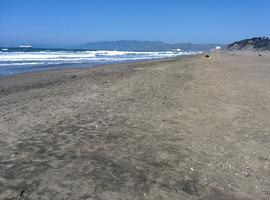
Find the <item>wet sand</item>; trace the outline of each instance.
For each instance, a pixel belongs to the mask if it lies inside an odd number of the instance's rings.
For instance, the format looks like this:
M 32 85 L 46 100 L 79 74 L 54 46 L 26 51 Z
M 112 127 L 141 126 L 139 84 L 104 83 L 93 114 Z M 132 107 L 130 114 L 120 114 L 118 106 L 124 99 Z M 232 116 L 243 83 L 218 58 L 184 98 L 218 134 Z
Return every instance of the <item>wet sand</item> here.
M 85 69 L 72 69 L 23 74 L 0 78 L 0 199 L 92 199 L 121 200 L 132 199 L 188 199 L 211 200 L 270 199 L 270 53 L 262 53 L 262 57 L 255 52 L 216 52 L 210 54 L 210 59 L 200 55 L 191 57 L 115 65 Z

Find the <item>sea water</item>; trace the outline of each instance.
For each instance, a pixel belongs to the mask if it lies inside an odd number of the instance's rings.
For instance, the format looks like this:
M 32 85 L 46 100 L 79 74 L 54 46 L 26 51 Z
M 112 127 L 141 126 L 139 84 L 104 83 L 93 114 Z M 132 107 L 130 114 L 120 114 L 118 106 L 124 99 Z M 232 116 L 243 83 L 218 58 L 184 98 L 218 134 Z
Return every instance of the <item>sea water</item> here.
M 125 51 L 92 50 L 52 49 L 24 48 L 0 48 L 0 75 L 6 75 L 19 73 L 26 72 L 39 71 L 51 69 L 69 68 L 82 67 L 88 67 L 101 64 L 120 63 L 134 61 L 165 58 L 180 56 L 183 55 L 189 55 L 201 53 L 200 51 L 184 51 L 178 50 L 155 52 L 157 51 L 147 52 Z

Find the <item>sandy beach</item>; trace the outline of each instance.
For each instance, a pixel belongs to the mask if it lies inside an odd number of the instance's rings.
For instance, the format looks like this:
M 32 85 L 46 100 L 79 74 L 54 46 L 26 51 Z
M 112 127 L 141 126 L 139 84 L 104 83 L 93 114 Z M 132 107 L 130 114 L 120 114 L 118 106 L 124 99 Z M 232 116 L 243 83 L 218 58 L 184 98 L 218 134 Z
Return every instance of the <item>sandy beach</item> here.
M 23 200 L 50 199 L 126 200 L 143 199 L 223 200 L 270 199 L 270 54 L 264 52 L 260 57 L 257 52 L 221 52 L 212 52 L 209 59 L 203 55 L 105 66 L 83 69 L 71 69 L 28 73 L 0 78 L 0 199 L 19 199 Z

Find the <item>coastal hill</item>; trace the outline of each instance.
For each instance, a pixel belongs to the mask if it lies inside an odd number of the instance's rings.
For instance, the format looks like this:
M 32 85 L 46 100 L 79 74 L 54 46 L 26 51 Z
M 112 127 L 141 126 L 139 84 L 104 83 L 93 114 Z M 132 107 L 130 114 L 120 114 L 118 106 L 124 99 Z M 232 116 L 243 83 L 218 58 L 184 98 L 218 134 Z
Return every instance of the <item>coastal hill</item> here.
M 230 44 L 225 48 L 228 50 L 270 50 L 270 39 L 266 37 L 253 37 L 255 38 L 247 39 L 243 40 L 234 42 L 235 43 Z
M 223 46 L 219 44 L 203 44 L 183 43 L 173 44 L 160 41 L 148 41 L 126 40 L 120 40 L 118 41 L 110 41 L 92 42 L 76 46 L 75 48 L 83 49 L 96 50 L 117 50 L 124 51 L 128 50 L 133 51 L 164 51 L 175 50 L 180 49 L 184 51 L 203 51 L 211 49 L 216 47 L 217 46 Z

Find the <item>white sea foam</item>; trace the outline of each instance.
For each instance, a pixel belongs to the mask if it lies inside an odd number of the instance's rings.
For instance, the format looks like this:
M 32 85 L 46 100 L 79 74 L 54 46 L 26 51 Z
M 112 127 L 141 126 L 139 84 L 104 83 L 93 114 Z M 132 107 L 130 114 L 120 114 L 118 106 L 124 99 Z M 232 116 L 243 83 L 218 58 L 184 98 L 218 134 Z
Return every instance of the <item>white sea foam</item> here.
M 48 65 L 69 64 L 83 63 L 81 64 L 93 63 L 116 62 L 153 59 L 164 58 L 179 56 L 182 55 L 188 55 L 202 53 L 200 52 L 191 51 L 185 52 L 179 50 L 175 51 L 151 52 L 146 52 L 124 51 L 108 51 L 104 50 L 90 51 L 61 51 L 45 50 L 41 51 L 21 52 L 20 51 L 16 52 L 0 51 L 0 67 L 19 66 L 29 66 Z

